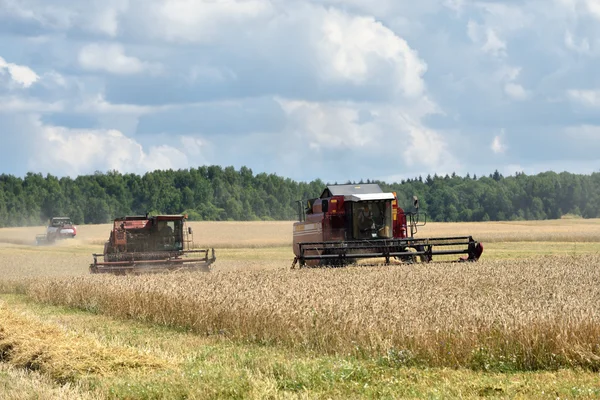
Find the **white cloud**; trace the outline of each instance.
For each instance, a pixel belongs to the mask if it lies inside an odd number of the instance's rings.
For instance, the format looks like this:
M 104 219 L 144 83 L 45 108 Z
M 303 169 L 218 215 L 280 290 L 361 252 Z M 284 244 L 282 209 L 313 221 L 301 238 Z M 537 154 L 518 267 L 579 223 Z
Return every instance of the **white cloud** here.
M 519 76 L 522 68 L 507 66 L 509 65 L 503 65 L 497 72 L 496 74 L 498 78 L 498 79 L 503 80 L 509 82 L 515 81 Z
M 567 94 L 570 99 L 574 101 L 589 107 L 594 107 L 592 108 L 600 107 L 600 90 L 568 90 Z
M 506 48 L 507 50 L 506 42 L 500 39 L 497 34 L 493 29 L 489 28 L 486 31 L 486 40 L 482 47 L 483 51 L 490 53 L 497 57 L 506 57 Z
M 320 78 L 325 84 L 342 85 L 352 84 L 365 87 L 384 86 L 386 90 L 408 96 L 420 96 L 424 90 L 423 74 L 427 71 L 427 65 L 402 37 L 371 16 L 357 15 L 331 7 L 327 8 L 317 4 L 296 2 L 281 3 L 264 0 L 223 0 L 208 2 L 178 0 L 166 3 L 152 5 L 140 23 L 148 34 L 160 42 L 195 43 L 219 46 L 242 60 L 250 60 L 248 68 L 265 67 L 281 71 L 292 70 L 302 70 L 301 74 Z M 191 69 L 189 77 L 193 80 L 198 79 L 234 80 L 239 78 L 235 71 L 240 69 L 238 65 L 229 69 L 220 67 L 200 66 Z
M 520 84 L 516 82 L 521 72 L 521 67 L 512 67 L 504 64 L 498 69 L 494 75 L 495 81 L 500 83 L 502 85 L 504 93 L 512 99 L 519 101 L 525 100 L 530 97 L 531 93 Z
M 67 85 L 67 80 L 64 76 L 59 73 L 55 71 L 49 71 L 51 72 L 44 73 L 41 80 L 42 84 L 50 85 L 54 84 L 61 87 L 66 87 Z
M 198 138 L 190 136 L 182 136 L 180 139 L 184 149 L 187 154 L 194 156 L 200 156 L 202 153 L 202 149 L 204 146 L 204 141 Z
M 337 105 L 280 99 L 279 102 L 288 117 L 295 134 L 301 136 L 301 142 L 308 144 L 311 149 L 317 150 L 330 148 L 346 148 L 355 150 L 364 147 L 370 148 L 381 140 L 381 134 L 373 123 L 358 124 L 358 110 L 348 105 Z
M 335 81 L 340 79 L 362 84 L 368 79 L 376 78 L 376 74 L 381 71 L 382 66 L 386 64 L 392 66 L 390 71 L 392 80 L 397 86 L 398 90 L 409 96 L 416 96 L 421 95 L 424 89 L 424 83 L 422 77 L 427 68 L 426 64 L 408 44 L 405 40 L 399 37 L 392 31 L 370 17 L 352 17 L 342 12 L 329 10 L 325 16 L 321 26 L 323 37 L 320 43 L 320 60 L 324 61 L 326 77 Z
M 447 143 L 440 134 L 433 130 L 425 127 L 421 124 L 403 117 L 402 119 L 407 123 L 406 129 L 408 130 L 410 138 L 405 144 L 405 149 L 403 153 L 405 164 L 410 167 L 419 166 L 424 167 L 429 170 L 442 171 L 454 171 L 460 168 L 460 164 L 455 156 L 449 151 Z
M 30 99 L 13 96 L 0 96 L 0 114 L 5 113 L 17 113 L 26 112 L 47 113 L 64 111 L 65 107 L 63 102 L 45 102 L 35 99 Z
M 467 25 L 467 32 L 469 37 L 475 44 L 479 45 L 482 51 L 498 58 L 504 58 L 508 54 L 506 53 L 507 47 L 506 42 L 500 39 L 494 29 L 490 27 L 486 27 L 470 20 Z
M 300 144 L 304 144 L 313 151 L 337 150 L 348 151 L 348 158 L 357 153 L 364 157 L 373 157 L 379 161 L 383 156 L 396 161 L 391 161 L 411 168 L 421 166 L 431 169 L 446 169 L 451 170 L 460 164 L 449 149 L 448 144 L 440 134 L 422 124 L 419 117 L 414 116 L 418 111 L 403 112 L 392 106 L 371 104 L 342 103 L 338 104 L 329 104 L 301 101 L 294 101 L 279 99 L 280 104 L 288 116 L 289 124 L 288 128 Z M 399 148 L 403 156 L 399 157 Z
M 565 31 L 565 44 L 567 48 L 577 53 L 590 55 L 592 53 L 590 43 L 587 37 L 581 39 L 578 44 L 570 31 Z
M 41 78 L 32 70 L 29 67 L 12 63 L 8 63 L 4 58 L 0 57 L 0 75 L 6 70 L 13 80 L 22 86 L 28 88 Z
M 600 3 L 598 3 L 598 0 L 580 0 L 580 2 L 584 4 L 588 11 L 596 18 L 600 20 Z
M 57 4 L 50 5 L 46 2 L 40 2 L 28 0 L 3 0 L 0 4 L 0 15 L 4 15 L 16 19 L 38 23 L 43 26 L 53 29 L 66 29 L 71 26 L 71 22 L 75 14 L 75 12 L 67 7 L 63 7 Z
M 93 97 L 89 98 L 74 106 L 74 111 L 84 113 L 102 114 L 125 115 L 141 116 L 142 115 L 174 108 L 176 106 L 144 106 L 132 104 L 114 104 L 106 101 L 104 95 L 101 93 Z
M 95 32 L 102 33 L 110 37 L 116 37 L 119 32 L 119 19 L 129 8 L 129 0 L 98 0 L 93 2 L 94 9 L 93 12 L 84 13 L 83 25 L 90 31 Z
M 274 13 L 273 4 L 267 0 L 217 0 L 209 1 L 187 0 L 172 0 L 168 1 L 154 2 L 149 4 L 143 3 L 146 9 L 144 21 L 149 29 L 167 40 L 189 42 L 211 42 L 222 33 L 222 29 L 233 30 L 244 27 L 253 22 L 266 19 Z
M 472 20 L 469 20 L 467 24 L 467 34 L 471 41 L 475 43 L 481 42 L 482 38 L 481 27 L 479 24 Z
M 474 10 L 480 10 L 479 16 L 484 20 L 484 26 L 493 29 L 495 33 L 499 33 L 503 36 L 508 36 L 525 28 L 530 28 L 535 19 L 535 13 L 532 13 L 532 8 L 537 11 L 537 7 L 536 0 L 528 0 L 515 5 L 508 2 L 492 1 L 487 2 L 481 1 L 471 3 Z
M 491 146 L 492 151 L 497 154 L 502 154 L 506 152 L 507 148 L 506 144 L 504 142 L 504 130 L 502 130 L 501 134 L 494 137 Z
M 139 164 L 141 164 L 139 170 L 144 171 L 160 169 L 160 170 L 173 169 L 182 169 L 190 167 L 190 162 L 187 156 L 183 150 L 164 144 L 163 145 L 153 146 L 150 147 L 147 156 L 143 153 Z
M 83 68 L 93 71 L 105 71 L 113 74 L 126 75 L 139 73 L 146 70 L 156 71 L 159 67 L 157 65 L 140 61 L 137 57 L 127 56 L 122 45 L 115 43 L 92 43 L 82 47 L 78 56 L 78 61 Z
M 117 130 L 105 129 L 71 129 L 43 124 L 37 120 L 32 123 L 32 148 L 29 154 L 29 167 L 37 171 L 59 171 L 63 174 L 74 176 L 82 174 L 91 173 L 95 170 L 106 170 L 113 169 L 125 172 L 131 172 L 142 173 L 154 169 L 184 168 L 188 166 L 187 156 L 180 150 L 167 145 L 153 146 L 146 151 L 141 144 Z
M 516 84 L 511 82 L 505 85 L 504 89 L 507 95 L 516 100 L 523 100 L 527 98 L 528 97 L 528 93 L 520 84 Z
M 449 8 L 453 10 L 458 14 L 456 15 L 461 15 L 464 7 L 465 7 L 465 0 L 444 0 L 444 6 Z
M 31 24 L 37 24 L 45 29 L 61 31 L 78 28 L 88 32 L 114 37 L 119 33 L 119 19 L 129 8 L 130 0 L 83 0 L 76 2 L 65 0 L 54 0 L 50 2 L 45 0 L 0 0 L 0 16 L 5 16 L 15 20 L 25 21 Z

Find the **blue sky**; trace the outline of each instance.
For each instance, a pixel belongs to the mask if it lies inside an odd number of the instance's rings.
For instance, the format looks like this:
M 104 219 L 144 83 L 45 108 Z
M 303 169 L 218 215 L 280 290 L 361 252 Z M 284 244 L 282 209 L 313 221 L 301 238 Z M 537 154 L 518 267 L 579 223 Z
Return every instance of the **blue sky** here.
M 0 172 L 21 176 L 29 171 L 73 176 L 112 169 L 140 173 L 156 169 L 196 167 L 200 165 L 249 166 L 255 173 L 266 172 L 301 180 L 341 181 L 367 179 L 393 180 L 436 173 L 488 174 L 497 169 L 507 175 L 519 170 L 531 174 L 547 170 L 589 173 L 600 170 L 600 3 L 596 0 L 469 1 L 465 0 L 304 0 L 0 0 Z

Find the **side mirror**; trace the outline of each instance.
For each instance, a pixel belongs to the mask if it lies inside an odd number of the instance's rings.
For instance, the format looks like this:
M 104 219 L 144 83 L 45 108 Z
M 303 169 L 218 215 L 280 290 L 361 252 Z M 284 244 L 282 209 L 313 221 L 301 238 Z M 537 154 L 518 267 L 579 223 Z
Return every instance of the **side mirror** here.
M 419 206 L 419 201 L 417 196 L 413 196 L 413 203 L 414 207 L 418 210 Z
M 327 211 L 328 213 L 328 201 L 326 200 L 322 200 L 322 212 L 326 213 Z
M 192 227 L 188 227 L 188 234 L 192 234 Z

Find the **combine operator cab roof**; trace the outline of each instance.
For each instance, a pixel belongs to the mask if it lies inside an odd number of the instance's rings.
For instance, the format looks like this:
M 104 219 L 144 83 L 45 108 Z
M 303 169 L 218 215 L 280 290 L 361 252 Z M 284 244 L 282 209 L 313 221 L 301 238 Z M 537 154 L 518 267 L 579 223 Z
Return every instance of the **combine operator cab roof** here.
M 344 201 L 357 202 L 362 201 L 385 200 L 392 200 L 396 197 L 391 193 L 384 193 L 378 184 L 348 184 L 344 185 L 328 185 L 319 198 L 327 198 L 335 196 L 344 196 Z
M 139 216 L 135 215 L 137 216 L 127 216 L 116 218 L 114 219 L 117 220 L 121 221 L 128 220 L 148 220 L 152 219 L 161 220 L 171 220 L 186 219 L 186 215 L 164 215 L 148 216 L 150 215 L 143 216 Z
M 62 225 L 68 225 L 72 224 L 70 217 L 52 217 L 50 221 L 50 226 L 57 227 L 61 226 Z
M 121 228 L 127 230 L 144 229 L 153 225 L 157 221 L 181 221 L 186 219 L 186 215 L 168 215 L 146 216 L 137 216 L 127 216 L 113 219 L 115 226 L 120 225 Z

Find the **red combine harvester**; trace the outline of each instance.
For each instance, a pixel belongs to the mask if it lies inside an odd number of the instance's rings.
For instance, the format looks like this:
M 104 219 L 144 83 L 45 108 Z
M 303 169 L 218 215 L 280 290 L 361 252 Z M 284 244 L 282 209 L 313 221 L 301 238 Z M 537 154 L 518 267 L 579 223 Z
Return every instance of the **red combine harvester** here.
M 183 269 L 209 271 L 211 264 L 217 259 L 213 248 L 209 257 L 209 249 L 193 250 L 193 239 L 191 227 L 186 226 L 187 215 L 165 215 L 147 216 L 129 216 L 115 219 L 109 240 L 104 244 L 104 254 L 93 254 L 94 262 L 90 266 L 90 273 L 108 273 L 119 274 L 143 272 L 162 270 L 179 270 Z M 98 261 L 98 257 L 103 257 L 103 261 Z
M 464 255 L 456 261 L 477 261 L 483 252 L 483 245 L 469 236 L 426 238 L 415 238 L 418 227 L 426 225 L 426 216 L 418 211 L 418 199 L 414 197 L 415 212 L 406 212 L 398 206 L 396 193 L 384 193 L 378 184 L 351 185 L 329 185 L 323 192 L 320 197 L 299 202 L 299 221 L 293 224 L 293 245 L 295 257 L 293 267 L 299 262 L 300 267 L 309 266 L 344 266 L 352 263 L 359 259 L 376 258 L 385 258 L 385 264 L 389 264 L 392 258 L 404 262 L 416 262 L 418 257 L 422 262 L 431 262 L 435 256 Z

